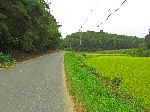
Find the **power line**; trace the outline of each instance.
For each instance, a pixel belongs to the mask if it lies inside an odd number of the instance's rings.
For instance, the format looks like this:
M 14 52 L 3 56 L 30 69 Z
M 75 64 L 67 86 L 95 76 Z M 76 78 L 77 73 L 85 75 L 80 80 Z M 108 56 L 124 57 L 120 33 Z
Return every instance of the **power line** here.
M 80 32 L 84 26 L 85 26 L 88 21 L 89 18 L 93 11 L 93 9 L 91 9 L 89 14 L 86 18 L 84 22 L 81 26 L 79 30 Z
M 97 28 L 101 26 L 99 25 L 101 25 L 108 20 L 109 20 L 110 17 L 121 8 L 121 6 L 125 4 L 126 1 L 127 3 L 127 0 L 124 0 L 120 5 L 120 6 L 113 11 L 113 12 L 109 14 L 105 20 L 106 21 L 101 22 L 98 26 L 97 24 Z M 110 8 L 108 11 L 110 11 L 112 9 Z
M 96 4 L 97 6 L 97 1 L 92 8 L 91 8 L 89 13 L 86 18 L 83 24 L 80 26 L 79 31 L 80 32 L 87 23 L 89 19 L 89 18 L 92 14 L 94 12 L 95 6 Z
M 101 25 L 108 20 L 109 20 L 110 17 L 116 12 L 120 9 L 120 8 L 127 0 L 125 0 L 121 3 L 120 7 L 117 8 L 111 13 L 108 15 L 104 22 L 102 22 L 98 25 L 97 26 L 97 27 L 101 27 L 99 26 Z M 79 32 L 82 32 L 82 29 L 86 23 L 87 23 L 90 16 L 93 12 L 93 8 L 94 9 L 93 7 L 90 11 L 90 13 L 86 18 L 84 24 L 83 22 L 83 26 L 82 24 L 80 28 L 79 27 Z M 82 42 L 82 38 L 81 34 L 83 33 L 80 33 L 79 44 L 81 49 Z M 108 9 L 108 12 L 112 11 L 110 10 L 115 6 L 112 6 L 112 7 Z M 114 5 L 119 1 L 117 0 Z M 70 45 L 71 47 L 71 44 Z
M 124 0 L 121 5 L 122 5 L 128 0 Z
M 93 12 L 95 7 L 93 7 L 90 11 L 89 15 L 86 17 L 85 21 L 81 26 L 79 29 L 79 32 L 82 32 L 82 29 L 86 24 L 87 23 L 89 18 Z M 82 37 L 80 33 L 79 43 L 80 47 L 82 44 Z M 115 2 L 115 4 L 112 4 L 114 5 L 107 11 L 110 11 L 112 7 L 114 7 L 114 6 L 116 3 L 116 2 L 120 1 L 118 0 Z M 112 13 L 108 16 L 110 17 L 112 14 Z M 107 19 L 108 19 L 108 18 L 107 17 Z M 101 24 L 102 24 L 102 23 L 101 22 Z
M 120 0 L 116 0 L 112 6 L 110 7 L 112 8 L 107 9 L 106 13 L 103 14 L 105 15 L 101 17 L 105 17 L 106 14 L 107 18 L 99 24 L 98 24 L 96 28 L 100 27 L 100 25 L 101 25 L 106 21 L 110 18 L 109 17 L 113 15 L 113 13 L 108 13 L 111 12 L 111 11 L 116 5 Z M 107 17 L 107 12 L 109 15 Z
M 110 13 L 109 14 L 106 18 L 107 19 L 103 19 L 105 20 L 103 21 L 99 24 L 96 26 L 98 28 L 107 21 L 108 21 L 111 16 L 118 11 L 119 11 L 119 10 L 122 6 L 123 5 L 128 1 L 126 0 L 124 0 L 119 6 L 119 7 L 114 10 Z M 79 29 L 79 32 L 81 32 L 83 28 L 87 23 L 89 18 L 93 12 L 95 7 L 93 7 L 90 11 L 89 15 L 87 16 L 84 22 Z M 116 0 L 116 1 L 112 6 L 112 7 L 108 9 L 106 13 L 111 11 L 114 7 L 120 0 Z
M 112 6 L 112 7 L 108 9 L 108 12 L 110 12 L 120 0 L 116 0 Z
M 93 12 L 95 7 L 93 7 L 90 11 L 89 15 L 87 16 L 83 24 L 80 26 L 79 31 L 79 32 L 82 31 L 83 27 L 87 24 L 89 18 Z M 120 0 L 116 0 L 114 4 L 113 3 L 112 7 L 107 10 L 107 12 L 110 12 L 113 8 Z M 113 13 L 109 14 L 109 16 L 104 20 L 107 21 L 108 20 L 110 16 L 112 16 Z M 104 23 L 105 22 L 100 22 L 102 23 L 96 26 L 98 27 Z

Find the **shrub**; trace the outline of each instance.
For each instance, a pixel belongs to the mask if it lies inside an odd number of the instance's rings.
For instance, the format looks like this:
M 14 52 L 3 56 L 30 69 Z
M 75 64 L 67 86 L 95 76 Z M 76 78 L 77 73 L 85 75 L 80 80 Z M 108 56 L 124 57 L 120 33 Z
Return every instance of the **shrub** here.
M 11 57 L 10 55 L 5 55 L 7 54 L 0 53 L 0 68 L 5 67 L 7 67 L 11 65 L 15 62 Z

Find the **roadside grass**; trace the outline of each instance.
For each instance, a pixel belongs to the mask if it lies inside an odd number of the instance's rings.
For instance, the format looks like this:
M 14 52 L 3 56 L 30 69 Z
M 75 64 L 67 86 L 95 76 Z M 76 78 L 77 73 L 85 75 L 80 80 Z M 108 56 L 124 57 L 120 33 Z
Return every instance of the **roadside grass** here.
M 82 55 L 76 53 L 70 52 L 66 52 L 65 55 L 65 66 L 67 77 L 67 82 L 69 90 L 74 99 L 75 99 L 81 102 L 83 107 L 83 111 L 86 112 L 141 112 L 145 111 L 142 108 L 142 102 L 139 101 L 135 98 L 125 93 L 126 94 L 121 93 L 121 91 L 119 91 L 118 87 L 113 86 L 110 79 L 101 75 L 92 67 L 87 66 L 82 60 L 86 58 Z M 127 99 L 127 97 L 130 97 L 130 99 Z
M 7 54 L 0 53 L 0 68 L 6 68 L 14 64 L 15 62 L 11 57 L 10 55 L 5 55 Z
M 100 57 L 93 58 L 89 58 L 85 61 L 88 65 L 93 67 L 96 68 L 97 71 L 104 76 L 111 78 L 111 80 L 112 80 L 116 78 L 122 79 L 120 81 L 120 88 L 125 89 L 125 91 L 126 91 L 144 101 L 144 105 L 149 108 L 150 108 L 150 57 L 140 57 L 122 56 L 98 56 Z

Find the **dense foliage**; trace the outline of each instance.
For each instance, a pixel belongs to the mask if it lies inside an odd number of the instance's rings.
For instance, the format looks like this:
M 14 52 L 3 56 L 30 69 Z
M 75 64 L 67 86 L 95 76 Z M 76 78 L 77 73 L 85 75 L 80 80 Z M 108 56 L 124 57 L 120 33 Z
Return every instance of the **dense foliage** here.
M 138 46 L 144 42 L 144 39 L 130 36 L 120 35 L 114 34 L 110 34 L 103 32 L 99 32 L 89 31 L 87 32 L 80 32 L 74 33 L 70 35 L 66 36 L 62 45 L 62 48 L 71 48 L 78 51 L 90 51 L 103 50 L 120 49 L 135 48 L 140 47 Z
M 15 61 L 12 59 L 10 55 L 5 55 L 7 54 L 0 53 L 0 68 L 7 67 L 13 64 L 14 64 Z
M 45 50 L 50 49 L 55 49 L 58 45 L 60 39 L 59 37 L 61 36 L 58 30 L 59 24 L 58 26 L 55 19 L 52 14 L 51 16 L 49 5 L 43 0 L 0 0 L 0 51 L 5 51 L 16 50 L 28 52 L 33 52 Z

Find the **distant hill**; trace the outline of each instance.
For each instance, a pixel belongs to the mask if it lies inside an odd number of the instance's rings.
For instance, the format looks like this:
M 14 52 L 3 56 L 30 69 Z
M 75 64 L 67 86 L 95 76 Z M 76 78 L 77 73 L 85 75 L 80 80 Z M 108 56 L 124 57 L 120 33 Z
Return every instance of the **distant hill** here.
M 111 34 L 104 32 L 100 31 L 102 32 L 86 31 L 88 32 L 77 32 L 70 35 L 67 35 L 66 38 L 63 39 L 62 48 L 66 49 L 67 48 L 71 48 L 78 51 L 89 51 L 106 50 L 112 50 L 121 49 L 134 48 L 138 48 L 140 44 L 143 44 L 144 42 L 144 38 L 139 38 L 135 36 L 129 36 L 123 35 Z

